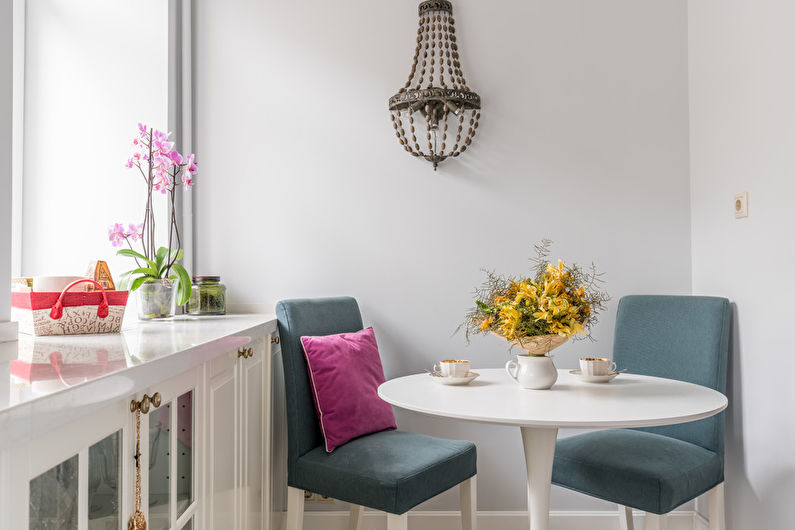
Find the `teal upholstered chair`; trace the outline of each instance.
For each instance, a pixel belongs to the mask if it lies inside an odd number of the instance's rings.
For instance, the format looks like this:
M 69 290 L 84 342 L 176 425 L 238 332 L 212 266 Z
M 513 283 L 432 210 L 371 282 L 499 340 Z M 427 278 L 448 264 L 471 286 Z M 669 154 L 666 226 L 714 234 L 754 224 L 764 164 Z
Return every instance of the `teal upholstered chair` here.
M 302 529 L 304 490 L 352 503 L 350 529 L 359 528 L 362 515 L 362 506 L 388 512 L 388 530 L 407 530 L 407 512 L 413 507 L 461 483 L 462 522 L 465 530 L 475 530 L 476 485 L 476 447 L 471 442 L 442 439 L 394 430 L 375 433 L 355 439 L 329 453 L 325 451 L 313 399 L 300 336 L 317 336 L 360 331 L 363 327 L 357 301 L 352 298 L 328 298 L 280 301 L 276 308 L 281 343 L 285 382 L 288 428 L 288 530 Z
M 551 480 L 554 484 L 619 504 L 619 512 L 622 529 L 633 529 L 632 508 L 647 512 L 646 530 L 667 528 L 666 513 L 704 493 L 708 493 L 710 530 L 724 530 L 723 495 L 724 467 L 724 418 L 722 413 L 710 418 L 685 424 L 641 429 L 622 429 L 599 431 L 558 440 Z M 613 358 L 617 365 L 630 373 L 655 376 L 691 382 L 725 392 L 731 310 L 729 301 L 723 298 L 687 296 L 628 296 L 620 300 L 617 314 Z

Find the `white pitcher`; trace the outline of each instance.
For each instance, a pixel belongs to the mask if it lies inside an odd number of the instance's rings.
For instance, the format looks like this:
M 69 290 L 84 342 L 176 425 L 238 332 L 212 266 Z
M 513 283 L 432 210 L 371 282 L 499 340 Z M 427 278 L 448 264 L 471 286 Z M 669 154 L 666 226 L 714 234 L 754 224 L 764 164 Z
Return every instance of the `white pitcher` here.
M 510 360 L 506 363 L 505 368 L 507 372 L 518 384 L 527 389 L 547 389 L 554 385 L 558 377 L 557 370 L 553 362 L 552 357 L 548 356 L 517 355 L 518 362 Z

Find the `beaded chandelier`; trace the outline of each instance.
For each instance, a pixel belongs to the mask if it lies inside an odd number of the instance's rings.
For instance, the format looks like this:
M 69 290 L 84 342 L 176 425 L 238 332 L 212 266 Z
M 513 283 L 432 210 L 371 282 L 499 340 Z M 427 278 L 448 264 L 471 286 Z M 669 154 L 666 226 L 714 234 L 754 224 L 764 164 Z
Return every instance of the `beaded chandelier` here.
M 481 103 L 480 96 L 469 89 L 461 68 L 451 2 L 444 0 L 429 0 L 419 3 L 419 25 L 416 50 L 408 80 L 401 90 L 389 99 L 389 108 L 393 125 L 399 142 L 407 152 L 416 157 L 421 157 L 432 163 L 435 171 L 439 163 L 450 157 L 457 157 L 469 147 L 479 124 Z

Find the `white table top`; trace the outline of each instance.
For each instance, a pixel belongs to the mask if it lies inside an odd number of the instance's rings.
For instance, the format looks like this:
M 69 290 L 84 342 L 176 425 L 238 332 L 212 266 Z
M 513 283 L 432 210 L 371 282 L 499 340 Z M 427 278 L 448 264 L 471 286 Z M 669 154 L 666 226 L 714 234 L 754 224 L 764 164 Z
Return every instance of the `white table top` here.
M 473 369 L 481 376 L 467 386 L 445 386 L 433 381 L 429 374 L 412 375 L 387 381 L 378 388 L 380 397 L 394 406 L 434 416 L 505 425 L 569 428 L 643 427 L 682 423 L 709 417 L 725 409 L 729 401 L 723 394 L 703 386 L 667 379 L 623 373 L 608 384 L 584 383 L 566 370 L 559 370 L 558 382 L 550 390 L 529 390 L 521 388 L 503 369 Z
M 0 344 L 0 448 L 35 435 L 34 425 L 46 428 L 66 423 L 123 397 L 133 394 L 276 331 L 276 320 L 274 315 L 227 315 L 212 317 L 183 316 L 168 320 L 142 322 L 133 319 L 117 334 L 33 337 L 20 334 L 18 341 Z M 60 375 L 53 360 L 53 353 L 57 356 Z

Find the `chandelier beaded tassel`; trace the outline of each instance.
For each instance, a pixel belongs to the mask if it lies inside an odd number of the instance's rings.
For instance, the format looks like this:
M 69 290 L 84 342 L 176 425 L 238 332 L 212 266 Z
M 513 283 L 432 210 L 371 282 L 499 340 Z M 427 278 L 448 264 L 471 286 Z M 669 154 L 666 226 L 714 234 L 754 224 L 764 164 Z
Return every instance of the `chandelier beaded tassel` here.
M 479 124 L 481 104 L 480 96 L 469 88 L 462 72 L 453 16 L 452 2 L 444 0 L 429 0 L 419 3 L 419 28 L 417 34 L 417 44 L 410 74 L 404 87 L 389 99 L 389 108 L 394 129 L 399 142 L 405 151 L 416 157 L 421 157 L 432 163 L 435 171 L 439 163 L 450 157 L 457 157 L 470 146 Z

